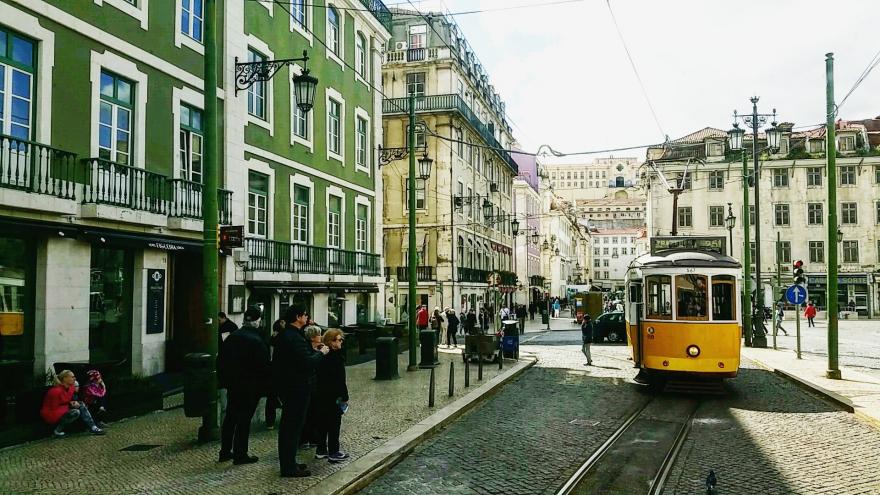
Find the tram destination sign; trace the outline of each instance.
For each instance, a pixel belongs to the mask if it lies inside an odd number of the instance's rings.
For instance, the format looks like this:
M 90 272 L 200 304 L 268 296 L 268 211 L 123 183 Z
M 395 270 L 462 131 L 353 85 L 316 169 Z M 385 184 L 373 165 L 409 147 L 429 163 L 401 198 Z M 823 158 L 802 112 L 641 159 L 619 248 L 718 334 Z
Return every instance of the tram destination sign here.
M 727 240 L 724 236 L 710 237 L 655 237 L 651 238 L 651 254 L 654 256 L 659 256 L 665 253 L 675 251 L 695 251 L 708 252 L 726 255 Z

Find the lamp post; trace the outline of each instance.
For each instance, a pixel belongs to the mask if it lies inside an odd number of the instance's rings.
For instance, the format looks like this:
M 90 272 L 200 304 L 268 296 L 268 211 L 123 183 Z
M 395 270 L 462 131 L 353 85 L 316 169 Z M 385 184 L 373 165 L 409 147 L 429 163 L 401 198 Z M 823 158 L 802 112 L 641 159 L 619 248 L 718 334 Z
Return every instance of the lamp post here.
M 838 249 L 837 243 L 842 236 L 837 221 L 837 203 L 836 139 L 835 117 L 837 109 L 834 100 L 833 67 L 833 53 L 826 53 L 826 61 L 826 173 L 828 181 L 827 194 L 828 222 L 828 259 L 826 292 L 828 321 L 827 339 L 828 353 L 828 364 L 825 377 L 832 379 L 841 379 L 841 372 L 838 365 Z
M 732 208 L 732 203 L 728 201 L 728 215 L 725 219 L 726 225 L 729 232 L 729 245 L 730 251 L 729 255 L 733 258 L 733 248 L 732 231 L 735 226 L 736 218 L 733 213 Z
M 752 133 L 753 180 L 755 191 L 755 266 L 757 286 L 756 291 L 756 306 L 762 309 L 755 312 L 756 319 L 753 323 L 759 331 L 753 332 L 752 346 L 766 348 L 767 344 L 764 332 L 763 292 L 761 272 L 761 252 L 760 245 L 761 239 L 760 224 L 760 172 L 759 151 L 764 151 L 758 149 L 758 129 L 767 122 L 767 117 L 772 118 L 771 127 L 765 131 L 767 138 L 767 150 L 777 150 L 781 132 L 775 121 L 776 115 L 775 108 L 772 114 L 759 114 L 757 108 L 759 97 L 755 96 L 749 99 L 752 104 L 752 110 L 750 114 L 740 115 L 734 110 L 734 127 L 728 132 L 731 150 L 747 152 L 742 148 L 743 137 L 746 132 L 738 127 L 739 118 L 747 125 L 751 127 Z M 742 187 L 747 188 L 749 183 L 745 182 Z

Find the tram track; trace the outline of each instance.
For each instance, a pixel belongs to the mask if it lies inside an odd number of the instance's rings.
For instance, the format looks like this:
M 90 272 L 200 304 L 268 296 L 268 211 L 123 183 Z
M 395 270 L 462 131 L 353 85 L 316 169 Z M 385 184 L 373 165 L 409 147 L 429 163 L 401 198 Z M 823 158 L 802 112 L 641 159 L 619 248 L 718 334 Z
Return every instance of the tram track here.
M 681 451 L 702 400 L 698 398 L 684 398 L 677 396 L 655 396 L 627 417 L 624 421 L 612 434 L 578 469 L 556 494 L 571 495 L 601 493 L 659 495 L 663 492 L 673 466 Z

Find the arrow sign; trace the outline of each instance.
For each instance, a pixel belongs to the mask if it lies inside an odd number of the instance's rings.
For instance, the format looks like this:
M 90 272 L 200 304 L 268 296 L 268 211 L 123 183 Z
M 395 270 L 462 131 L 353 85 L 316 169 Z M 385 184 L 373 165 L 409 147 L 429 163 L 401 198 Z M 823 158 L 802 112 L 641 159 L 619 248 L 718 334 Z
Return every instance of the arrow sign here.
M 807 299 L 808 293 L 806 288 L 800 285 L 791 285 L 786 291 L 785 295 L 788 302 L 792 304 L 799 305 L 804 303 Z

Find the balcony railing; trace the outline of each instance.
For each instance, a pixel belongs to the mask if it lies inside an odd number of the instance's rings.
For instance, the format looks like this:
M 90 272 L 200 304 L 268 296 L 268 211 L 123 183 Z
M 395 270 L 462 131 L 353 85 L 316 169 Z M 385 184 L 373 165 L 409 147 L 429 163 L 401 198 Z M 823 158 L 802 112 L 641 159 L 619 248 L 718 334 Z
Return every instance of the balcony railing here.
M 276 241 L 257 238 L 246 238 L 246 248 L 250 256 L 247 268 L 251 270 L 260 271 L 298 273 L 312 273 L 336 275 L 360 275 L 377 276 L 381 275 L 380 266 L 380 256 L 375 254 Z
M 457 269 L 458 273 L 458 280 L 461 282 L 488 283 L 488 277 L 490 272 L 484 270 L 460 267 Z
M 0 134 L 0 187 L 12 188 L 34 193 L 50 195 L 65 199 L 76 199 L 77 158 L 75 154 L 35 142 Z
M 426 57 L 426 48 L 411 48 L 407 50 L 407 55 L 406 57 L 408 62 L 420 61 L 424 61 Z
M 391 273 L 395 274 L 399 282 L 409 282 L 409 271 L 408 267 L 404 266 L 402 267 L 385 267 L 385 273 L 386 279 L 390 279 Z M 416 269 L 418 282 L 436 281 L 435 267 L 431 266 L 417 266 Z
M 219 225 L 231 225 L 232 193 L 233 192 L 225 189 L 218 189 L 218 205 Z
M 182 217 L 200 219 L 202 218 L 202 184 L 195 182 L 182 179 L 172 179 L 168 181 L 171 190 L 171 203 L 169 209 L 169 215 L 173 217 Z
M 378 0 L 361 0 L 361 2 L 384 27 L 391 33 L 392 14 L 382 1 Z
M 545 278 L 541 276 L 534 275 L 529 277 L 529 280 L 530 286 L 535 287 L 543 287 Z
M 496 152 L 514 173 L 518 173 L 518 167 L 507 151 L 503 151 L 502 147 L 486 124 L 482 123 L 462 98 L 457 94 L 447 94 L 443 95 L 421 96 L 415 98 L 415 113 L 426 112 L 449 111 L 457 111 L 478 133 L 487 145 L 494 148 Z M 404 114 L 409 106 L 409 98 L 403 98 L 383 99 L 383 115 Z
M 168 189 L 166 176 L 135 167 L 124 165 L 98 158 L 88 158 L 83 161 L 86 169 L 85 178 L 84 203 L 98 203 L 131 208 L 137 210 L 160 214 L 167 214 L 170 194 Z

